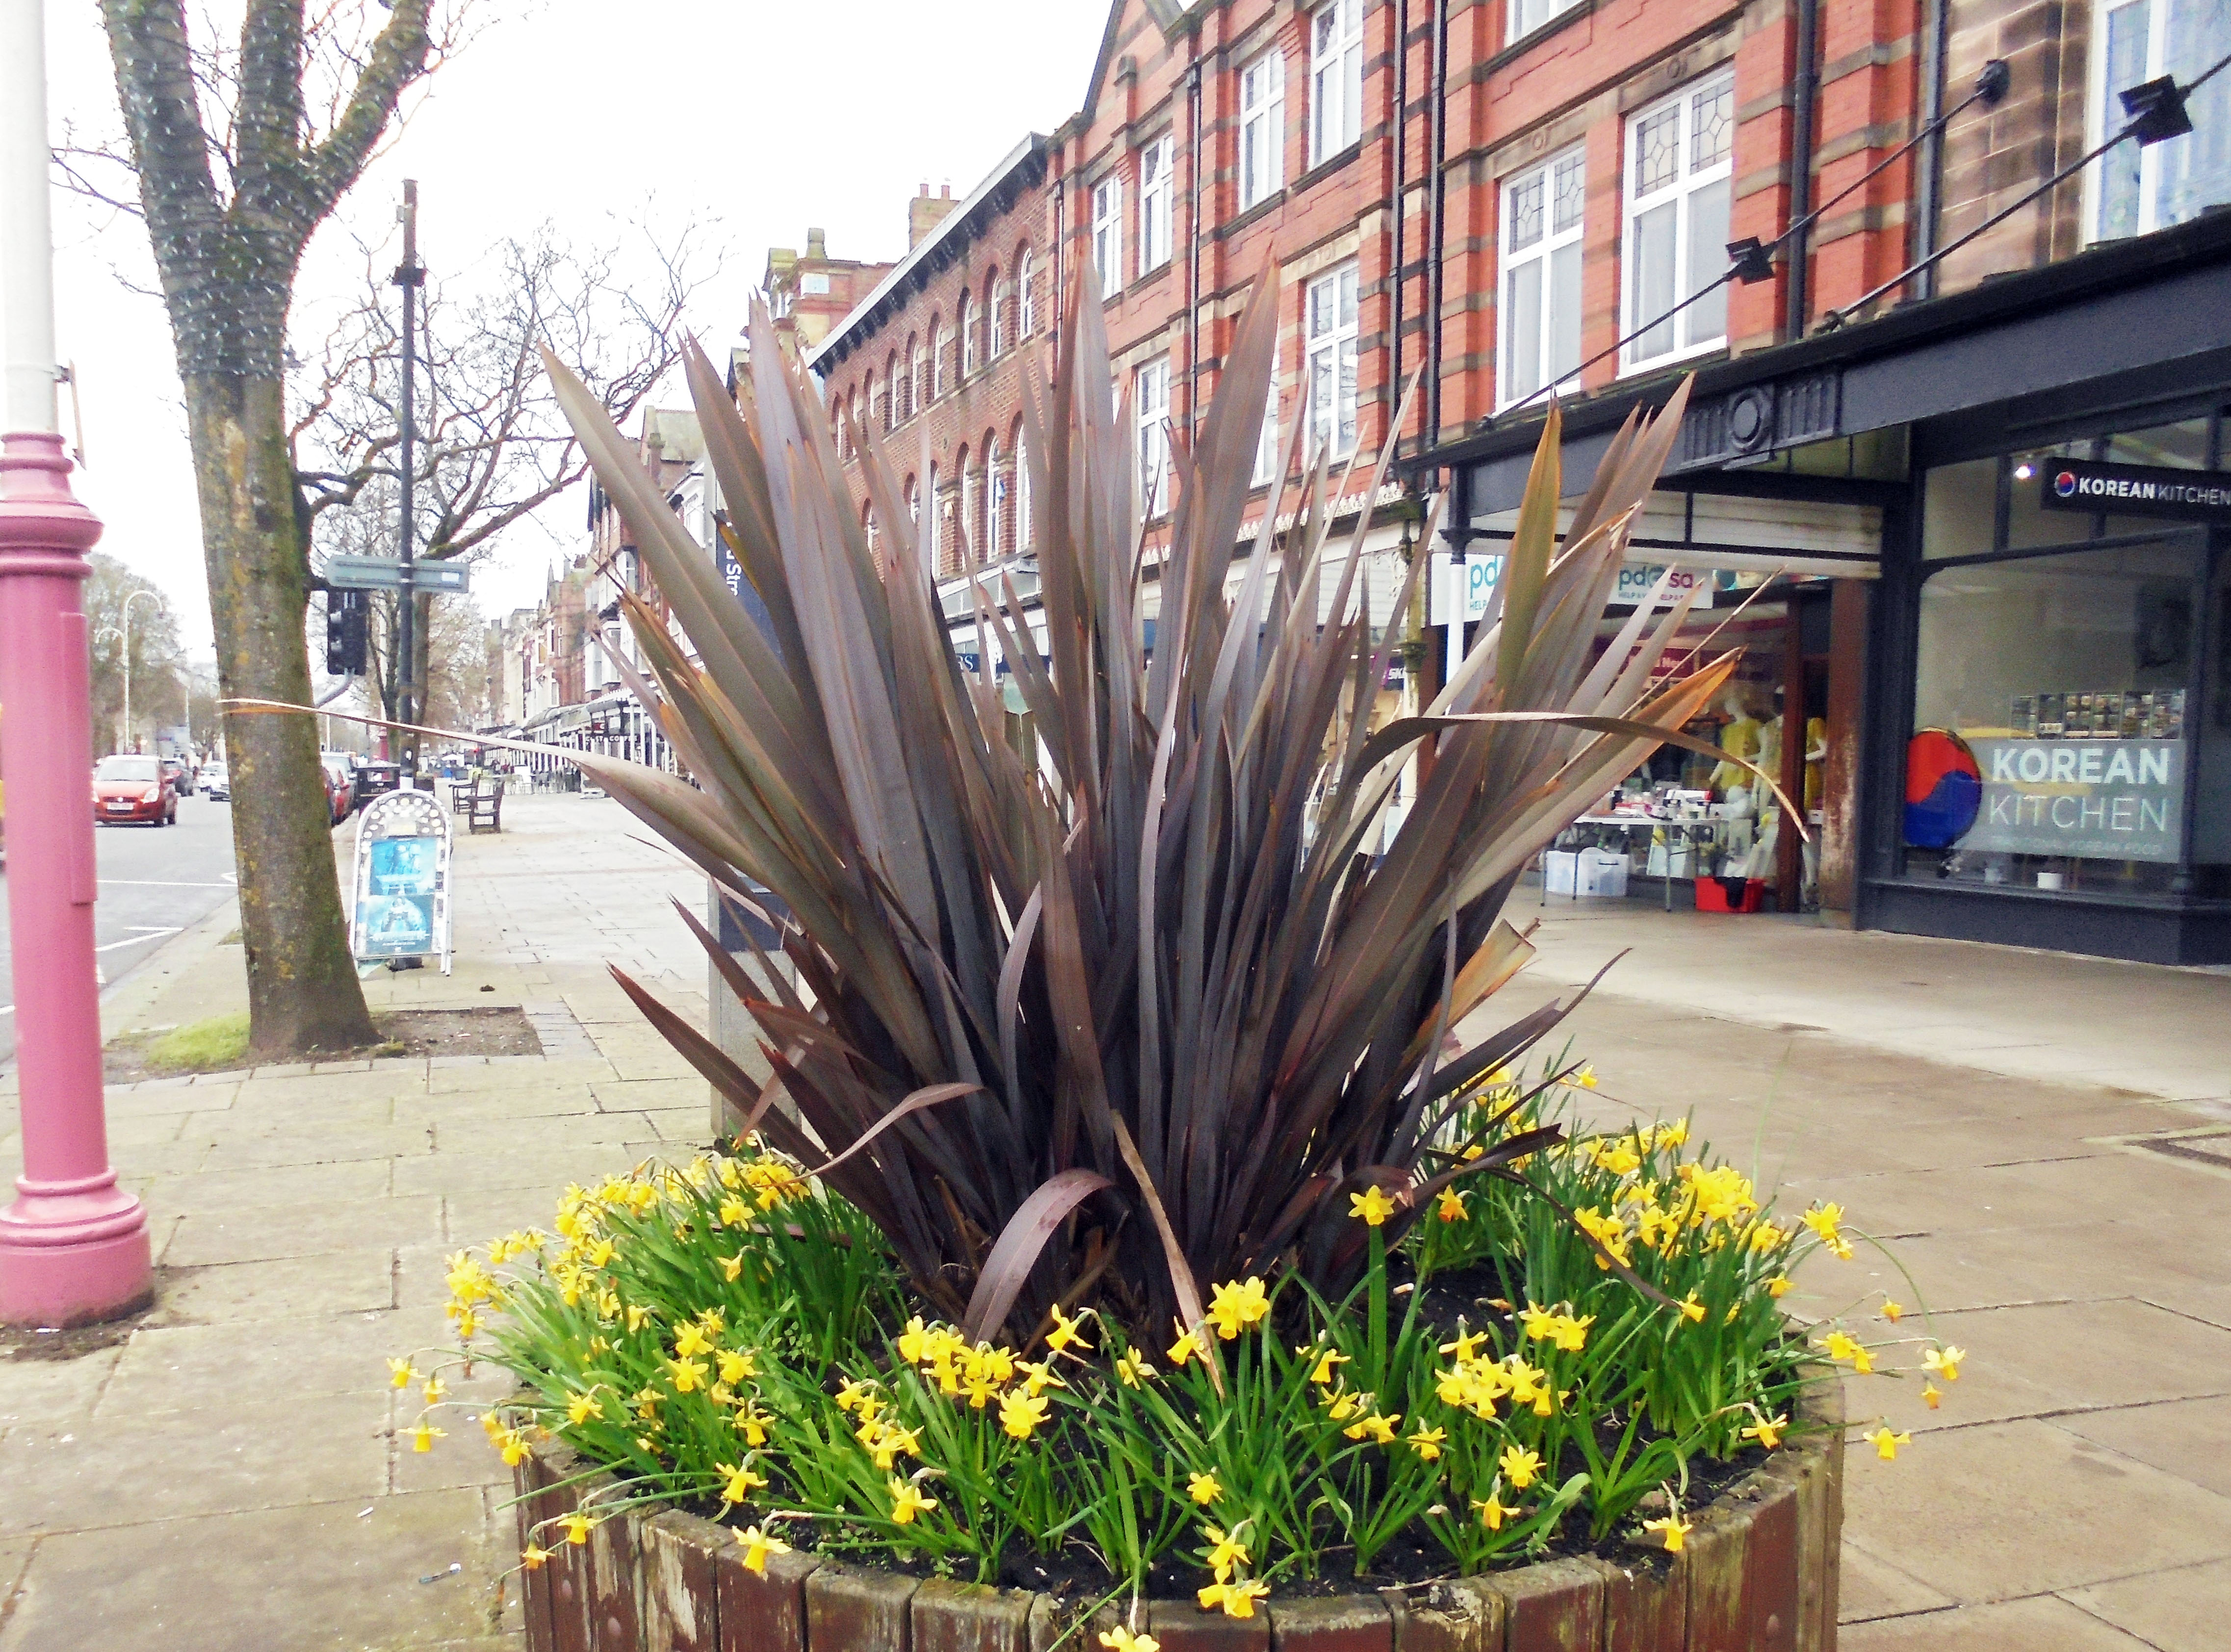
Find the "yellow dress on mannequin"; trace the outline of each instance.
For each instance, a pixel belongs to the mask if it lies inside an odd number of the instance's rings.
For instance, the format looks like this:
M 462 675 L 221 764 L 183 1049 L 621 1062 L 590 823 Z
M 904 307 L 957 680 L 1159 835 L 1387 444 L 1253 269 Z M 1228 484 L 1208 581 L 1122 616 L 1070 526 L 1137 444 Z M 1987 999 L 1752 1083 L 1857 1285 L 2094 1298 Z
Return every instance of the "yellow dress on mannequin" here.
M 1722 761 L 1713 769 L 1708 782 L 1710 790 L 1723 796 L 1733 786 L 1751 786 L 1754 778 L 1742 763 L 1756 761 L 1762 745 L 1762 721 L 1754 716 L 1742 693 L 1732 687 L 1725 692 L 1718 704 L 1729 719 L 1719 732 L 1717 744 L 1727 755 L 1742 762 Z
M 1827 752 L 1826 722 L 1822 717 L 1808 718 L 1806 726 L 1806 751 L 1803 807 L 1809 812 L 1820 807 L 1825 789 L 1825 763 Z

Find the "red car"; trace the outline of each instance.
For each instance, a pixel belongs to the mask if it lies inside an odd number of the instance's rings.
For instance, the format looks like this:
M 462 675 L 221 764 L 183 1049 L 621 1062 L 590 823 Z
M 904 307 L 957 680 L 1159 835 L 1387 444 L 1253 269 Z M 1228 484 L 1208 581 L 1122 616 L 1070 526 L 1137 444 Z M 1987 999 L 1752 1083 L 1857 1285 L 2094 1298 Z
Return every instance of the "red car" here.
M 331 825 L 337 827 L 347 819 L 353 807 L 352 778 L 344 760 L 331 755 L 321 755 L 321 770 L 325 782 Z
M 116 754 L 101 758 L 91 777 L 95 823 L 143 822 L 158 825 L 176 824 L 179 800 L 172 778 L 154 755 Z

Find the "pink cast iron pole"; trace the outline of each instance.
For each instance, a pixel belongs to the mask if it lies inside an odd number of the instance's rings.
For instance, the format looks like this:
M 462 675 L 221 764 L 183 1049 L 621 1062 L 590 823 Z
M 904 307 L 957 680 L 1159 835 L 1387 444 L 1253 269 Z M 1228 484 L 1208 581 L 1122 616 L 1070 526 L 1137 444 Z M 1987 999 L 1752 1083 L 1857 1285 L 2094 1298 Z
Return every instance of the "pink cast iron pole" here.
M 23 1158 L 16 1201 L 0 1212 L 0 1322 L 60 1326 L 111 1317 L 146 1301 L 152 1290 L 146 1216 L 138 1200 L 118 1184 L 107 1155 L 94 933 L 96 877 L 93 841 L 87 629 L 81 594 L 100 524 L 73 495 L 56 421 L 42 0 L 0 0 L 0 347 L 4 347 L 0 433 L 0 779 L 5 785 L 7 864 Z

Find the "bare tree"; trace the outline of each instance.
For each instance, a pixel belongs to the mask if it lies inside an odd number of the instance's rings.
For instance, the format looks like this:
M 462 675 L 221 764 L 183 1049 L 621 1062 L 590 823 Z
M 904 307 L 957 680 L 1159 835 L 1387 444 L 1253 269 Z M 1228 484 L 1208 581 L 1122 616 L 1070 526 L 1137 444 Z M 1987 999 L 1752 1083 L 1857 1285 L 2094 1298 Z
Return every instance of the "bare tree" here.
M 94 552 L 84 599 L 89 642 L 94 755 L 138 749 L 137 729 L 155 723 L 165 704 L 175 707 L 178 694 L 171 687 L 183 666 L 184 655 L 172 616 L 158 586 L 106 552 Z M 125 726 L 126 682 L 129 675 L 133 728 Z
M 232 0 L 238 33 L 225 38 L 205 10 L 191 27 L 184 0 L 100 0 L 137 194 L 171 326 L 196 475 L 220 683 L 227 697 L 307 704 L 309 676 L 304 642 L 311 501 L 294 474 L 283 381 L 288 322 L 301 261 L 313 233 L 331 216 L 391 126 L 404 92 L 460 40 L 464 13 L 449 0 Z M 236 778 L 235 846 L 249 989 L 252 1047 L 262 1055 L 367 1043 L 374 1032 L 349 954 L 330 832 L 320 808 L 316 726 L 307 716 L 232 715 L 225 736 Z
M 494 272 L 472 291 L 431 282 L 424 289 L 414 552 L 420 560 L 481 559 L 503 533 L 587 474 L 587 461 L 556 406 L 535 351 L 541 341 L 587 366 L 586 380 L 616 423 L 629 420 L 680 358 L 682 314 L 694 294 L 718 270 L 718 258 L 699 256 L 689 229 L 666 241 L 640 224 L 607 243 L 579 248 L 547 223 L 527 239 L 505 239 L 474 267 Z M 367 248 L 364 290 L 335 326 L 311 381 L 299 396 L 289 427 L 290 448 L 312 524 L 314 553 L 397 554 L 400 350 L 398 308 L 377 250 Z M 413 680 L 430 689 L 437 671 L 428 597 L 421 596 Z M 400 664 L 386 655 L 373 682 L 384 713 L 394 716 L 400 698 Z M 394 598 L 374 598 L 375 629 L 391 635 Z

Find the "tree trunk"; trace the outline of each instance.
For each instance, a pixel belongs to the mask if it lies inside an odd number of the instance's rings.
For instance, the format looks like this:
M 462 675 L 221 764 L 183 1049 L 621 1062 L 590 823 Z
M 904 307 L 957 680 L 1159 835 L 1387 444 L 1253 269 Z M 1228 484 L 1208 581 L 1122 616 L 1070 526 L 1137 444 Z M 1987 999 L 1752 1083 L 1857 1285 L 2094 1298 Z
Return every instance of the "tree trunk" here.
M 232 817 L 251 1010 L 251 1049 L 261 1054 L 301 1054 L 370 1044 L 375 1035 L 349 949 L 328 814 L 305 803 L 324 798 L 315 719 L 305 714 L 234 713 L 224 720 L 232 781 Z M 275 378 L 250 374 L 189 374 L 184 384 L 222 694 L 308 706 L 310 684 L 305 639 L 307 563 L 285 432 L 282 386 Z

